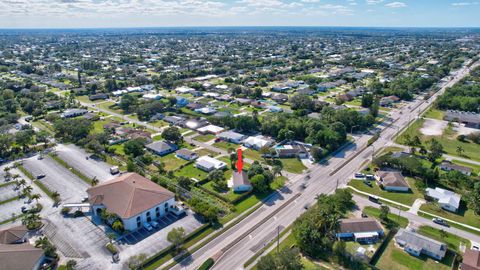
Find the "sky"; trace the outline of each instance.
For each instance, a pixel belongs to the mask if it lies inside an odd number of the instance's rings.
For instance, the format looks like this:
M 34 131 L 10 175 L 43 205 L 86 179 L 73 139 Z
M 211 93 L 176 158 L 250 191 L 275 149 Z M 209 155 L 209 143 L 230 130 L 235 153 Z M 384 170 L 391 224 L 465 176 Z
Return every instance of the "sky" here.
M 383 27 L 480 27 L 480 0 L 353 0 L 0 0 L 0 28 L 93 28 L 158 27 L 207 26 L 350 26 Z

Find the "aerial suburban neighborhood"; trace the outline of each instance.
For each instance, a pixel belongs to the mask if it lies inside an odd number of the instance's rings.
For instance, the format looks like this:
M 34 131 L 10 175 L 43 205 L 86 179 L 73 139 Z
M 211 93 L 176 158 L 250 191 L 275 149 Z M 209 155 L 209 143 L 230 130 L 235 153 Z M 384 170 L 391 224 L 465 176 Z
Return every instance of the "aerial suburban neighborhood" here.
M 477 28 L 269 27 L 206 27 L 46 29 L 0 29 L 0 270 L 49 269 L 258 269 L 379 269 L 383 270 L 432 269 L 480 270 L 480 33 Z M 368 6 L 407 8 L 404 2 L 366 1 Z M 319 1 L 300 1 L 297 6 L 312 5 Z M 354 7 L 358 1 L 347 1 Z

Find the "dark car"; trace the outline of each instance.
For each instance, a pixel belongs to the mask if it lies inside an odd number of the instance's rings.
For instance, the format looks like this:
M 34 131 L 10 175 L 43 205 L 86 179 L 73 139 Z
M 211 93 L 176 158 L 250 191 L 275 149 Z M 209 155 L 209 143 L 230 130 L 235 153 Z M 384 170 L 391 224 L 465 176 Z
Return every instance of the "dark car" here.
M 444 220 L 440 218 L 433 218 L 432 221 L 437 224 L 447 227 L 449 227 L 448 223 Z
M 45 177 L 47 175 L 44 174 L 40 174 L 36 176 L 36 179 L 41 179 Z

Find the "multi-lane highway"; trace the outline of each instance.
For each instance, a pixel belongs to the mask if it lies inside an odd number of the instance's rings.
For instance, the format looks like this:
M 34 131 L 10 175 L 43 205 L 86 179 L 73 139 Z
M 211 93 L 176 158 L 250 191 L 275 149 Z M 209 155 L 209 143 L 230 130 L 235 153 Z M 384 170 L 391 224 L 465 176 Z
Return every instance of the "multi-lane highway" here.
M 366 143 L 371 136 L 366 134 L 356 137 L 353 145 L 344 149 L 331 158 L 326 165 L 318 165 L 309 171 L 310 179 L 306 181 L 305 174 L 290 180 L 289 185 L 265 202 L 260 208 L 240 222 L 198 250 L 174 267 L 174 269 L 196 269 L 206 260 L 211 257 L 217 259 L 213 269 L 242 269 L 245 262 L 250 258 L 265 244 L 275 238 L 278 228 L 285 228 L 292 224 L 295 219 L 305 211 L 305 206 L 315 202 L 315 197 L 319 194 L 332 193 L 338 186 L 345 185 L 351 178 L 353 173 L 365 165 L 365 161 L 372 158 L 373 153 L 386 146 L 392 142 L 392 138 L 423 112 L 447 88 L 452 86 L 469 73 L 470 68 L 464 67 L 457 71 L 448 83 L 444 84 L 438 92 L 426 101 L 420 97 L 401 109 L 393 111 L 387 121 L 380 126 L 382 130 L 380 138 L 368 148 Z M 473 67 L 478 66 L 478 62 Z M 302 187 L 306 184 L 306 188 Z

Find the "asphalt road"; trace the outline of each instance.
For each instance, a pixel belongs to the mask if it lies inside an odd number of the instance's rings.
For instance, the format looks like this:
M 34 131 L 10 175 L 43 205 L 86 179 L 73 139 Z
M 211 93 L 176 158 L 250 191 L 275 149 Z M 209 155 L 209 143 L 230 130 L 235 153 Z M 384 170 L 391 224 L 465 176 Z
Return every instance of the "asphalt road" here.
M 279 227 L 287 227 L 305 210 L 303 205 L 315 203 L 315 195 L 332 193 L 338 185 L 345 185 L 351 178 L 353 173 L 363 166 L 366 160 L 372 157 L 372 153 L 389 144 L 396 134 L 413 120 L 449 87 L 457 82 L 468 73 L 468 69 L 464 68 L 458 72 L 451 81 L 443 86 L 441 90 L 434 95 L 426 102 L 422 99 L 413 100 L 410 105 L 390 113 L 391 122 L 381 126 L 382 132 L 380 137 L 372 146 L 366 147 L 369 135 L 365 135 L 356 139 L 354 148 L 345 149 L 329 160 L 328 165 L 318 165 L 310 171 L 310 179 L 305 190 L 300 190 L 305 176 L 299 176 L 294 179 L 290 179 L 290 193 L 280 193 L 282 199 L 266 203 L 256 211 L 224 233 L 197 251 L 177 265 L 172 269 L 196 269 L 207 259 L 213 256 L 217 259 L 213 269 L 243 269 L 243 264 L 256 253 L 251 250 L 269 240 L 263 238 Z M 299 197 L 277 212 L 281 205 L 297 193 L 301 193 Z M 273 217 L 265 221 L 264 219 L 271 213 L 275 213 Z

